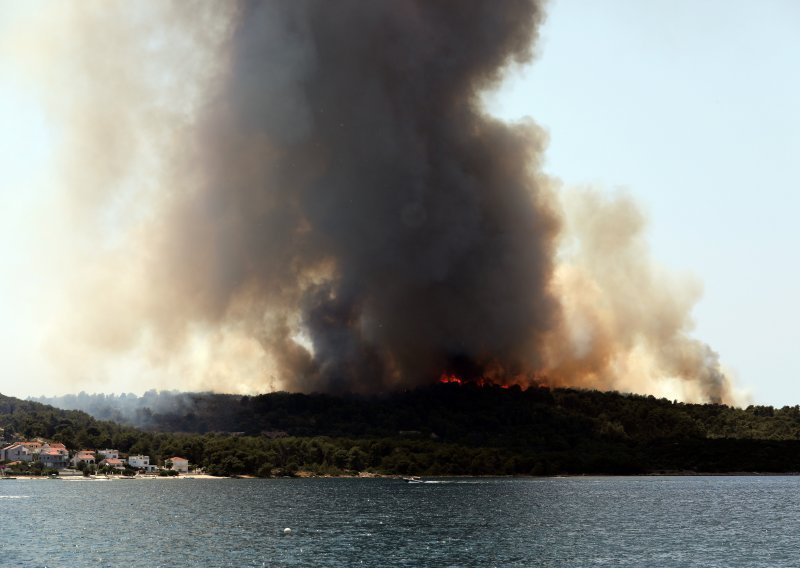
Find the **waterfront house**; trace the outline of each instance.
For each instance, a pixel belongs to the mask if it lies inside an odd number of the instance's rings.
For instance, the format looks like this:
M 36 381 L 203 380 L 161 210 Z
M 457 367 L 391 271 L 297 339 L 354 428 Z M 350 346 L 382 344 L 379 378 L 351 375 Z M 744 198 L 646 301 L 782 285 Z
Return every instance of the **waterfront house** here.
M 143 470 L 147 472 L 151 472 L 156 470 L 155 465 L 150 465 L 150 457 L 145 455 L 134 455 L 128 457 L 128 464 L 133 468 L 139 470 Z
M 72 459 L 72 463 L 73 467 L 77 467 L 82 463 L 86 465 L 94 465 L 96 462 L 96 457 L 94 451 L 88 450 L 83 450 L 76 452 Z
M 68 463 L 68 455 L 59 451 L 59 449 L 43 449 L 39 454 L 39 461 L 46 467 L 57 469 L 63 469 L 67 467 Z
M 0 449 L 0 461 L 12 461 L 29 462 L 33 461 L 33 454 L 29 448 L 22 443 L 15 443 Z
M 30 462 L 35 459 L 34 453 L 25 443 L 21 442 L 22 443 L 12 444 L 2 449 L 2 460 L 7 461 L 19 461 Z
M 97 453 L 107 459 L 112 458 L 116 459 L 120 457 L 119 455 L 119 451 L 115 449 L 101 449 L 103 450 L 98 450 L 98 452 Z
M 54 452 L 61 456 L 63 456 L 65 460 L 68 458 L 69 453 L 67 449 L 63 443 L 53 442 L 49 442 L 42 445 L 40 450 L 40 454 L 46 452 Z
M 168 459 L 172 464 L 171 469 L 183 473 L 188 473 L 188 459 L 179 456 L 175 456 Z

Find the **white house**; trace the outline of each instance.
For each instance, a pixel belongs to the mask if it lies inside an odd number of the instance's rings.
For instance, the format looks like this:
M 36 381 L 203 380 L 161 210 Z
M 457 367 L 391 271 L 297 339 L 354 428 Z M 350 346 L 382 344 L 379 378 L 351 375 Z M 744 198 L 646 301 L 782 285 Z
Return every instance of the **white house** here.
M 175 456 L 167 459 L 172 463 L 171 469 L 183 473 L 188 473 L 188 459 L 179 456 Z
M 132 468 L 141 470 L 143 469 L 148 472 L 157 470 L 155 466 L 150 464 L 150 457 L 145 455 L 137 455 L 133 456 L 128 456 L 128 463 Z
M 109 459 L 107 458 L 119 459 L 119 451 L 115 449 L 102 449 L 97 451 L 98 455 L 102 455 L 104 458 Z
M 25 445 L 20 443 L 16 443 L 5 447 L 0 450 L 0 461 L 18 461 L 29 462 L 33 461 L 33 452 Z

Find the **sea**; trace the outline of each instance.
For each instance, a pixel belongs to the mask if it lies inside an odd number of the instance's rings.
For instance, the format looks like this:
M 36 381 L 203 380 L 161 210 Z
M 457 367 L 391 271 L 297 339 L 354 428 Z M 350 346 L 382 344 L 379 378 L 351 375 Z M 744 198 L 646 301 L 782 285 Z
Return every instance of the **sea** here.
M 180 479 L 122 480 L 0 480 L 0 565 L 19 567 L 292 567 L 296 566 L 349 567 L 527 567 L 652 566 L 753 567 L 800 566 L 800 476 L 691 477 L 437 478 L 435 483 L 406 483 L 400 479 Z

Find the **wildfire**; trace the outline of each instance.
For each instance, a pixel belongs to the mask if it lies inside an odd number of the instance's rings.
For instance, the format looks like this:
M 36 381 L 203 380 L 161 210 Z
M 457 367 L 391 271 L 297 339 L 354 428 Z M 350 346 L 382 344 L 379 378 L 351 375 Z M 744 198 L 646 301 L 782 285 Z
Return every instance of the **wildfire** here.
M 444 384 L 455 383 L 453 384 L 463 385 L 464 381 L 456 375 L 452 374 L 443 373 L 440 377 L 439 382 Z
M 439 383 L 444 384 L 456 384 L 460 386 L 471 384 L 480 387 L 499 387 L 505 389 L 511 388 L 511 384 L 499 384 L 487 378 L 483 377 L 473 380 L 465 380 L 454 374 L 449 374 L 445 372 L 439 377 Z

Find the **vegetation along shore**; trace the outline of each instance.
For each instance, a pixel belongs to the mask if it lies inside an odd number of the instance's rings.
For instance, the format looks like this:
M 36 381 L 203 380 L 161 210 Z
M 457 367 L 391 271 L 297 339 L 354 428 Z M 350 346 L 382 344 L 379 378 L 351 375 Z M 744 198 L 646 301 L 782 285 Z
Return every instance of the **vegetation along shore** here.
M 39 438 L 62 444 L 71 450 L 114 448 L 124 456 L 148 456 L 159 468 L 176 456 L 214 476 L 376 475 L 561 475 L 602 474 L 800 473 L 800 406 L 735 408 L 719 404 L 689 404 L 646 396 L 569 389 L 503 388 L 492 385 L 439 384 L 384 396 L 342 396 L 277 393 L 256 396 L 150 393 L 156 413 L 149 407 L 141 408 L 139 426 L 113 406 L 114 397 L 85 395 L 85 400 L 104 401 L 105 412 L 117 413 L 119 422 L 98 419 L 82 411 L 58 409 L 41 403 L 0 396 L 0 422 L 6 442 Z

